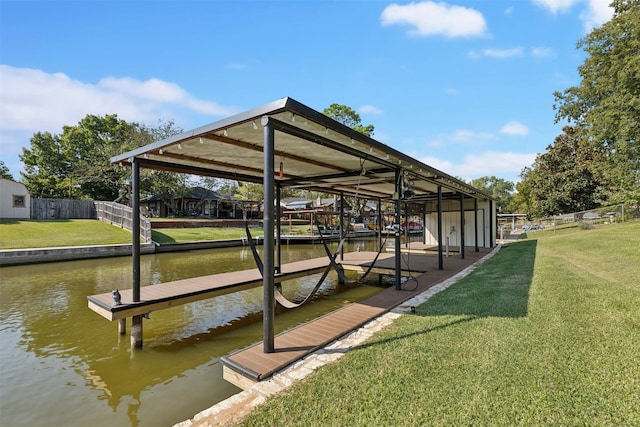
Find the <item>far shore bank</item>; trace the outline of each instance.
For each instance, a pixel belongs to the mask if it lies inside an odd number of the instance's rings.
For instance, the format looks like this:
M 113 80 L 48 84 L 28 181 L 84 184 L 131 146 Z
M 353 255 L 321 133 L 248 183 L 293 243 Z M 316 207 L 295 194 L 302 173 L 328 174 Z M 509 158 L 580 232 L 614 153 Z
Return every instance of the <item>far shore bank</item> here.
M 0 267 L 66 261 L 112 257 L 132 256 L 132 244 L 110 244 L 108 245 L 74 246 L 65 247 L 35 248 L 4 250 L 0 250 Z M 229 239 L 227 240 L 217 240 L 164 244 L 160 245 L 153 243 L 141 244 L 141 254 L 147 254 L 204 249 L 243 246 L 243 239 Z

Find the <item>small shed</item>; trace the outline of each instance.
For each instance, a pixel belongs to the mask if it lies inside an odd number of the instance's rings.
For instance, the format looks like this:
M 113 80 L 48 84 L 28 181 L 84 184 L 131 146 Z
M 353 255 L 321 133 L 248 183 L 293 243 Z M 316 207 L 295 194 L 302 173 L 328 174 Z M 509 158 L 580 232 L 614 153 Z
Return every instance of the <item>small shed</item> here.
M 30 208 L 31 204 L 30 195 L 25 185 L 21 183 L 11 180 L 2 178 L 0 181 L 0 219 L 30 219 Z

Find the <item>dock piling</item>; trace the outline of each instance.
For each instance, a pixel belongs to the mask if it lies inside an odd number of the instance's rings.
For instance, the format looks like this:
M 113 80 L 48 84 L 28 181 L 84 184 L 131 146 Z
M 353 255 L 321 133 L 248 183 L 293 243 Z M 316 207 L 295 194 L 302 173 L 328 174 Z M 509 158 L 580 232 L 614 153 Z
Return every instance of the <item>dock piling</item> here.
M 132 316 L 131 329 L 131 347 L 137 349 L 142 348 L 143 344 L 142 338 L 143 332 L 142 319 L 142 315 Z

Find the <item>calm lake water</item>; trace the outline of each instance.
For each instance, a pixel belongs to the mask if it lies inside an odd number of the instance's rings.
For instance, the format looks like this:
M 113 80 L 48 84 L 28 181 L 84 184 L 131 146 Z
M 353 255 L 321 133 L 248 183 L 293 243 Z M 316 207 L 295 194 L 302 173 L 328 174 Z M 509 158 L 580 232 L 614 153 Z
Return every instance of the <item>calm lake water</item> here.
M 222 379 L 222 369 L 219 358 L 262 339 L 262 287 L 235 293 L 152 313 L 150 320 L 144 319 L 144 349 L 136 351 L 130 348 L 130 337 L 117 335 L 117 322 L 110 322 L 88 309 L 86 296 L 131 287 L 131 258 L 115 258 L 0 268 L 0 426 L 170 426 L 190 417 L 241 390 Z M 250 250 L 244 247 L 171 253 L 143 256 L 141 262 L 141 282 L 143 286 L 190 277 L 255 268 Z M 371 284 L 348 288 L 338 285 L 335 273 L 331 273 L 314 302 L 294 310 L 276 310 L 276 333 L 378 292 L 377 277 L 371 277 Z M 321 244 L 283 246 L 282 263 L 326 255 Z M 313 288 L 320 274 L 283 284 L 285 294 L 292 299 L 297 295 L 301 298 Z M 377 250 L 375 240 L 346 243 L 346 250 Z

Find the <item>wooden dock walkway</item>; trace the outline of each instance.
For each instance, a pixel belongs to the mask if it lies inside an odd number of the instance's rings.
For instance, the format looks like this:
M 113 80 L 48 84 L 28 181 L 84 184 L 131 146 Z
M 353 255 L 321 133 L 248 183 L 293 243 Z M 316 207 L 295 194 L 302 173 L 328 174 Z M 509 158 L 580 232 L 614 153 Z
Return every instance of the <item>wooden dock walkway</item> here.
M 480 252 L 475 252 L 474 248 L 468 248 L 468 254 L 463 260 L 459 256 L 445 258 L 444 270 L 438 270 L 437 255 L 412 255 L 408 258 L 411 269 L 427 272 L 412 276 L 415 280 L 406 281 L 404 286 L 407 290 L 396 291 L 395 287 L 388 288 L 376 295 L 333 312 L 275 336 L 275 352 L 264 354 L 261 342 L 222 358 L 224 379 L 241 388 L 246 389 L 256 383 L 269 378 L 275 373 L 365 324 L 432 286 L 455 274 L 479 260 L 490 252 L 490 248 L 480 248 Z M 393 258 L 385 258 L 382 263 L 393 261 Z M 362 253 L 352 253 L 349 255 L 357 257 Z
M 88 296 L 88 306 L 92 310 L 111 321 L 134 316 L 144 315 L 151 312 L 247 289 L 261 285 L 263 280 L 259 270 L 254 269 L 203 276 L 140 287 L 140 302 L 133 302 L 132 289 L 120 290 L 121 304 L 116 306 L 111 292 Z M 281 273 L 275 276 L 275 282 L 281 282 L 322 272 L 329 266 L 329 257 L 321 257 L 312 259 L 283 264 L 281 268 Z M 344 260 L 336 259 L 337 263 L 348 269 L 365 270 L 364 265 L 369 265 L 375 258 L 376 252 L 353 252 L 344 254 Z M 381 253 L 376 263 L 377 267 L 380 262 L 380 271 L 388 271 L 388 265 L 383 263 L 393 258 L 393 254 Z

